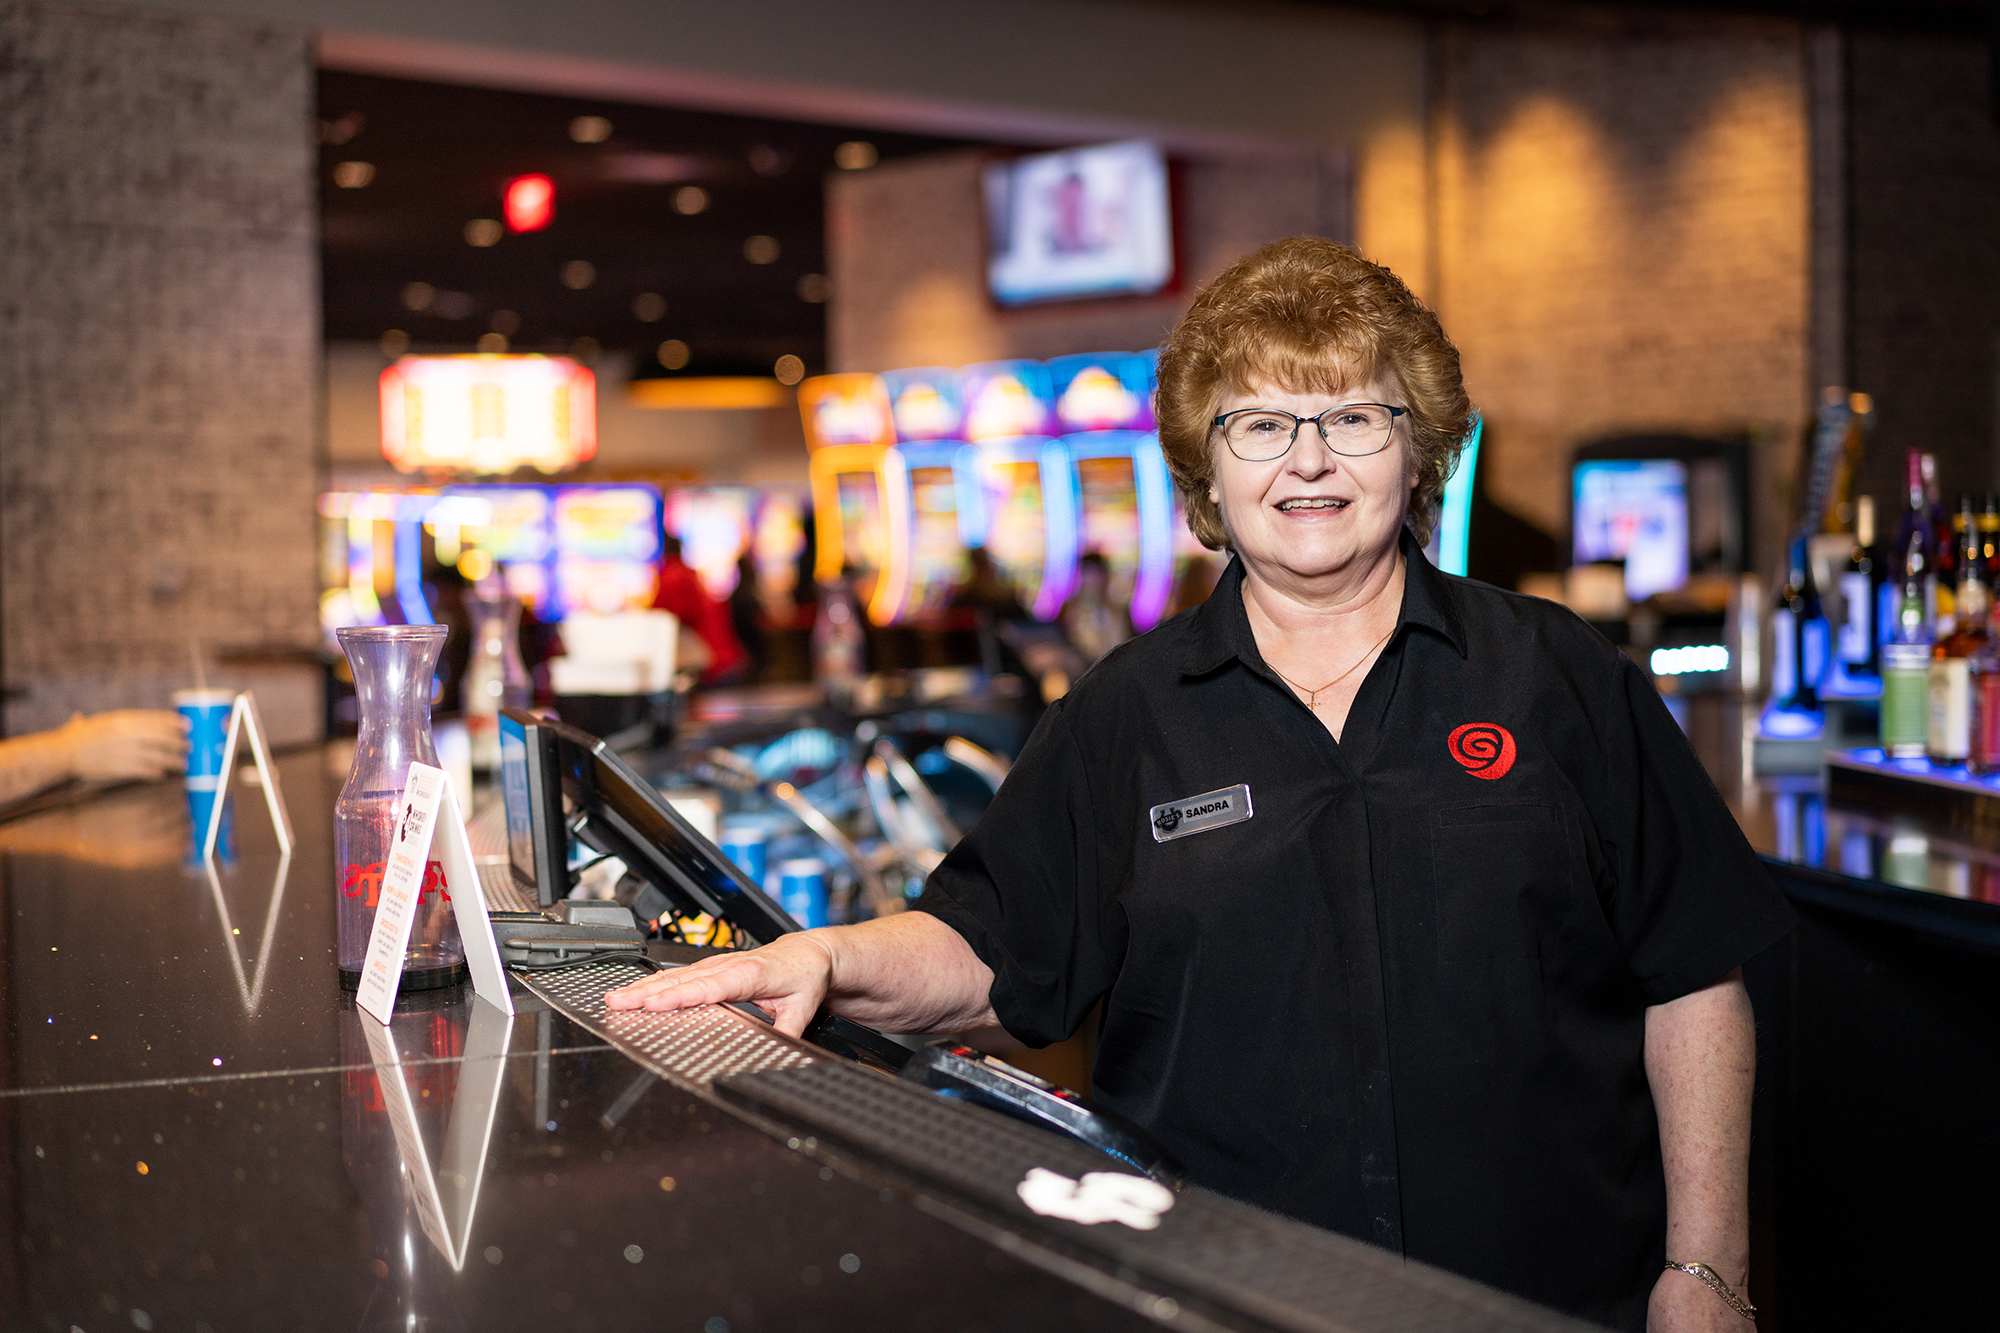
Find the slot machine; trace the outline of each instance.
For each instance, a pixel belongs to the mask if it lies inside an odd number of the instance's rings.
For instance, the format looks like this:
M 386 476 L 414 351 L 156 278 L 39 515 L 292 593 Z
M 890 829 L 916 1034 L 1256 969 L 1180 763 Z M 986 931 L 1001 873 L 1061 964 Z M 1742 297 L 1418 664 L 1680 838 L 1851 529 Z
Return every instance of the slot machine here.
M 682 542 L 682 560 L 697 574 L 706 592 L 715 599 L 728 599 L 738 582 L 738 561 L 752 547 L 758 498 L 756 491 L 742 486 L 698 486 L 676 488 L 666 496 L 666 529 Z
M 889 506 L 883 475 L 882 460 L 895 439 L 888 395 L 879 375 L 849 373 L 813 377 L 800 384 L 798 398 L 807 444 L 816 533 L 815 579 L 830 583 L 847 567 L 856 572 L 856 596 L 870 602 L 870 618 L 874 618 L 873 602 L 888 555 Z
M 1018 359 L 963 367 L 960 373 L 965 405 L 964 434 L 973 451 L 969 464 L 978 477 L 981 511 L 971 544 L 983 544 L 999 570 L 1008 578 L 1023 606 L 1039 621 L 1053 620 L 1074 587 L 1077 555 L 1076 491 L 1069 454 L 1054 433 L 1057 427 L 1048 365 Z
M 1143 632 L 1160 622 L 1174 584 L 1176 511 L 1172 483 L 1157 437 L 1152 407 L 1156 354 L 1102 353 L 1060 358 L 1048 364 L 1056 415 L 1073 468 L 1076 494 L 1078 552 L 1098 551 L 1109 565 L 1109 598 L 1127 608 L 1134 631 Z
M 883 456 L 883 490 L 887 508 L 887 562 L 869 613 L 877 623 L 898 623 L 940 612 L 970 576 L 969 547 L 981 544 L 984 523 L 975 452 L 963 438 L 964 408 L 959 373 L 950 368 L 928 367 L 886 372 L 882 378 L 889 399 L 897 442 Z
M 463 546 L 483 552 L 493 564 L 504 567 L 506 589 L 545 621 L 561 617 L 553 596 L 555 549 L 553 530 L 554 488 L 538 485 L 491 484 L 446 487 L 445 494 L 483 500 L 491 506 L 487 524 L 460 529 Z
M 552 512 L 555 609 L 560 617 L 579 610 L 605 614 L 649 608 L 655 592 L 660 551 L 661 494 L 647 484 L 568 485 L 555 488 Z

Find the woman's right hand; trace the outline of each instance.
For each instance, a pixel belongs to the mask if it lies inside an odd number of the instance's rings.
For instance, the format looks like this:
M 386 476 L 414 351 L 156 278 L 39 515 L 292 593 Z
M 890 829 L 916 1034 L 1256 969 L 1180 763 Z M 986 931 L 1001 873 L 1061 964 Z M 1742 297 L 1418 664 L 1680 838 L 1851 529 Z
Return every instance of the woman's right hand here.
M 656 973 L 605 995 L 607 1008 L 614 1011 L 633 1010 L 660 1012 L 711 1003 L 755 1003 L 771 1014 L 775 1028 L 787 1035 L 799 1038 L 824 1001 L 832 984 L 834 963 L 831 947 L 820 939 L 821 930 L 789 934 L 756 949 L 711 956 L 690 965 Z
M 887 1032 L 956 1032 L 997 1024 L 988 996 L 995 977 L 956 930 L 924 911 L 909 911 L 856 924 L 791 933 L 757 949 L 710 956 L 695 964 L 650 976 L 606 995 L 607 1007 L 614 1011 L 666 1011 L 708 1003 L 754 1003 L 769 1011 L 778 1030 L 798 1038 L 822 1005 L 850 1019 Z

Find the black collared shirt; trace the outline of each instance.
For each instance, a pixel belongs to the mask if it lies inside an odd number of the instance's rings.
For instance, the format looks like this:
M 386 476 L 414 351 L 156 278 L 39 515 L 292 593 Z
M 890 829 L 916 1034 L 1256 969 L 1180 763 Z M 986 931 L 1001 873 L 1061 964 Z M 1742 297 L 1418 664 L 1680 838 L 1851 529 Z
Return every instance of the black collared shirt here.
M 1097 1100 L 1149 1128 L 1208 1187 L 1615 1326 L 1643 1327 L 1645 1299 L 1663 1263 L 1665 1196 L 1657 1127 L 1642 1060 L 1645 1009 L 1712 983 L 1783 934 L 1792 917 L 1650 683 L 1624 655 L 1560 606 L 1438 573 L 1405 535 L 1407 573 L 1399 626 L 1359 690 L 1338 743 L 1260 658 L 1241 599 L 1242 567 L 1234 561 L 1208 602 L 1112 652 L 1045 715 L 986 816 L 937 869 L 917 906 L 954 926 L 996 974 L 990 1000 L 1008 1031 L 1037 1046 L 1073 1034 L 1100 997 L 1105 1004 L 1093 1082 Z M 1247 783 L 1251 817 L 1158 841 L 1154 809 Z

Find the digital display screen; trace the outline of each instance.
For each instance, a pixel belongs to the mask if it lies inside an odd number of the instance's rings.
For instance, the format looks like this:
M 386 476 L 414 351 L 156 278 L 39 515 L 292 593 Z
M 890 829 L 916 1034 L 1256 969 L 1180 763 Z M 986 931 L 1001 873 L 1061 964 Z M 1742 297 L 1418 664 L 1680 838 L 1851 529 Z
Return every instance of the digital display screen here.
M 563 615 L 575 610 L 609 613 L 649 607 L 656 587 L 659 538 L 660 495 L 650 486 L 578 486 L 559 489 L 554 506 L 556 577 Z
M 962 372 L 965 400 L 963 426 L 965 439 L 981 441 L 1042 434 L 1051 427 L 1052 417 L 1048 367 L 1042 363 L 1027 361 L 1006 361 L 967 366 Z
M 667 526 L 682 543 L 682 560 L 696 572 L 710 597 L 727 600 L 738 582 L 738 560 L 751 545 L 754 492 L 746 488 L 732 487 L 678 488 L 667 497 Z
M 992 297 L 1002 305 L 1120 294 L 1147 294 L 1163 290 L 1173 277 L 1173 249 L 1167 163 L 1158 146 L 1134 141 L 1030 156 L 986 168 L 984 182 L 989 242 L 988 278 Z
M 582 487 L 562 487 L 555 502 L 555 541 L 560 556 L 589 559 L 656 562 L 659 556 L 660 495 L 650 486 Z
M 932 367 L 887 372 L 881 377 L 891 401 L 896 437 L 902 443 L 956 438 L 961 432 L 963 417 L 962 391 L 957 370 Z
M 1051 385 L 1059 427 L 1065 433 L 1110 430 L 1151 430 L 1154 425 L 1152 402 L 1155 386 L 1155 359 L 1151 355 L 1109 353 L 1058 358 L 1050 363 Z
M 884 543 L 886 538 L 877 473 L 871 472 L 843 472 L 836 477 L 843 564 L 867 572 L 879 570 L 885 561 Z
M 943 609 L 953 593 L 969 576 L 969 561 L 958 523 L 955 473 L 949 465 L 913 467 L 908 474 L 912 491 L 912 541 L 910 594 L 903 614 L 905 618 L 925 616 Z
M 1081 494 L 1079 553 L 1095 552 L 1104 556 L 1109 566 L 1109 599 L 1120 606 L 1130 602 L 1137 573 L 1140 544 L 1140 523 L 1134 463 L 1130 457 L 1081 458 L 1077 463 Z
M 492 521 L 483 527 L 465 529 L 462 540 L 487 552 L 495 562 L 506 565 L 543 562 L 550 553 L 551 494 L 540 486 L 509 486 L 453 487 L 445 494 L 471 496 L 486 500 L 492 507 Z
M 1685 463 L 1669 459 L 1584 461 L 1574 468 L 1573 557 L 1577 564 L 1623 559 L 1627 596 L 1636 601 L 1657 592 L 1677 590 L 1686 584 L 1689 573 L 1688 474 Z
M 536 882 L 528 769 L 528 749 L 525 731 L 521 723 L 503 715 L 499 720 L 500 774 L 506 821 L 509 861 L 517 882 L 532 884 Z
M 989 522 L 986 548 L 998 569 L 1011 582 L 1024 605 L 1031 603 L 1039 589 L 1047 558 L 1046 519 L 1039 462 L 1032 460 L 990 460 L 981 464 L 981 482 L 986 493 Z

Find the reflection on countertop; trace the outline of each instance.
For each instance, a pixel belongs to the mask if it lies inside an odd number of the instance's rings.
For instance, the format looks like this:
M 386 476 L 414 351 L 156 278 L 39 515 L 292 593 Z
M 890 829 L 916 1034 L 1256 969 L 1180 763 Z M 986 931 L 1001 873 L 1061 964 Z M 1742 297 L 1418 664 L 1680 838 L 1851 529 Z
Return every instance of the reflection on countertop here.
M 1775 871 L 1787 892 L 1818 904 L 1918 928 L 1937 930 L 1962 942 L 2000 947 L 2000 820 L 1971 819 L 1943 793 L 1915 783 L 1908 792 L 1829 781 L 1828 772 L 1803 776 L 1759 776 L 1753 767 L 1755 712 L 1717 696 L 1675 701 L 1674 712 L 1754 848 Z

